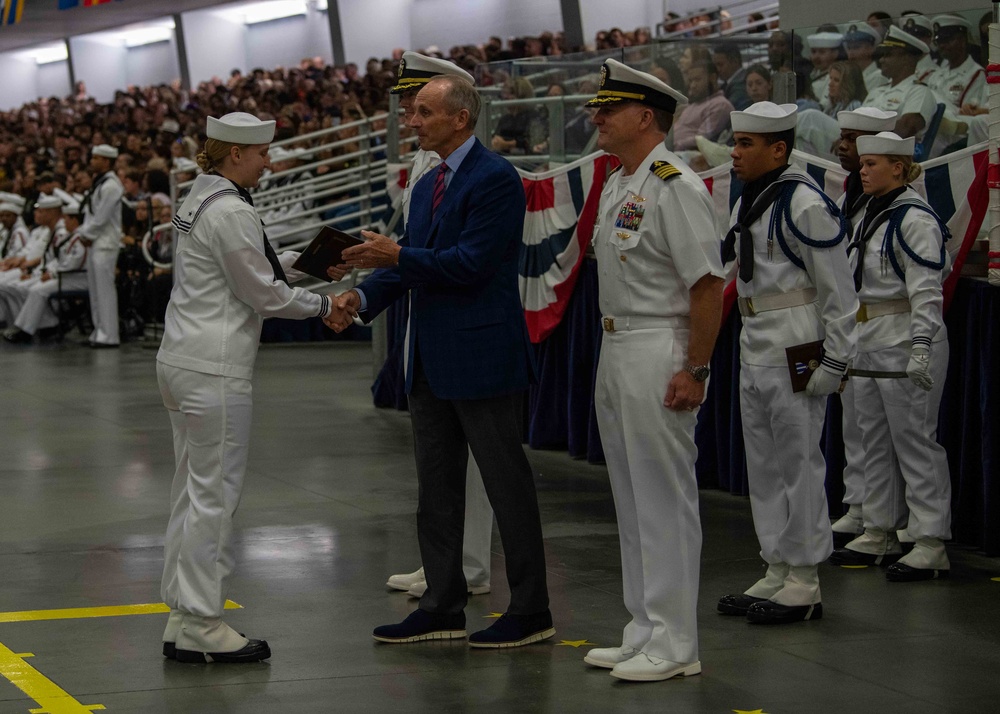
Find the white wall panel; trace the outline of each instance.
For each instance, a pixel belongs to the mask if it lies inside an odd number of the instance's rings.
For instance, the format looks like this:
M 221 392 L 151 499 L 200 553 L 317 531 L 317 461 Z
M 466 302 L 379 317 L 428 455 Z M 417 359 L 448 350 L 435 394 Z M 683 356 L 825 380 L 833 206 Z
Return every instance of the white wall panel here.
M 207 10 L 190 12 L 182 14 L 182 20 L 190 78 L 193 86 L 217 76 L 223 79 L 228 78 L 230 71 L 235 68 L 245 72 L 248 68 L 246 49 L 246 26 L 242 23 L 223 16 L 215 11 Z
M 357 63 L 363 73 L 365 63 L 369 57 L 390 57 L 394 48 L 412 49 L 411 32 L 411 8 L 414 0 L 339 0 L 339 15 L 343 28 L 343 38 L 345 54 L 349 61 Z
M 94 97 L 98 102 L 107 103 L 113 100 L 115 91 L 125 88 L 128 84 L 126 69 L 127 64 L 126 49 L 122 43 L 112 41 L 103 35 L 88 35 L 70 38 L 71 55 L 74 65 L 76 80 L 85 82 L 89 95 Z

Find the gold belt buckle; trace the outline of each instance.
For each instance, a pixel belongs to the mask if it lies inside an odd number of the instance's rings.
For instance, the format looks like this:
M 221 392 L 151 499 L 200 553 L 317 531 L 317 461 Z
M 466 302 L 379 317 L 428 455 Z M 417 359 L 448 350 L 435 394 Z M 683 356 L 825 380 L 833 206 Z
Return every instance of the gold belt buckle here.
M 743 309 L 740 311 L 742 316 L 754 316 L 757 314 L 753 304 L 752 297 L 742 297 L 744 298 L 739 298 L 739 300 Z
M 615 332 L 614 322 L 614 318 L 610 317 L 605 317 L 602 319 L 604 331 L 611 332 Z
M 856 316 L 856 323 L 862 323 L 867 322 L 869 319 L 867 308 L 867 304 L 861 303 Z

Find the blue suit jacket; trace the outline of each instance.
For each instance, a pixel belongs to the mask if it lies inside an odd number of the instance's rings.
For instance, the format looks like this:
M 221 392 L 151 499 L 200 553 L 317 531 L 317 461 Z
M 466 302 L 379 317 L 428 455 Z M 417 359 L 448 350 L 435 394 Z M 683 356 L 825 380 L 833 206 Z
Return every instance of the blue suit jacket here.
M 367 310 L 361 315 L 367 322 L 409 290 L 411 295 L 409 361 L 412 366 L 417 349 L 432 392 L 441 399 L 478 399 L 499 396 L 526 389 L 534 377 L 534 362 L 518 288 L 518 263 L 526 205 L 522 181 L 509 162 L 488 150 L 477 140 L 451 180 L 436 214 L 432 220 L 431 207 L 435 171 L 428 172 L 413 188 L 409 220 L 397 267 L 377 271 L 359 286 L 367 298 Z M 406 392 L 412 389 L 412 368 L 407 375 Z

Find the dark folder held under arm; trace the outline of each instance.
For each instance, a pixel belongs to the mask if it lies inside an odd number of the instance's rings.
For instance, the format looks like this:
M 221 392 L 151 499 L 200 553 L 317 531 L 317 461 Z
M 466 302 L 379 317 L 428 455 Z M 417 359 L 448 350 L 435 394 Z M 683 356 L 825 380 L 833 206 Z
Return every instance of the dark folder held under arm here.
M 328 226 L 324 226 L 300 255 L 293 264 L 292 268 L 328 282 L 332 282 L 332 278 L 327 275 L 327 268 L 343 264 L 342 252 L 347 248 L 364 243 L 362 239 Z

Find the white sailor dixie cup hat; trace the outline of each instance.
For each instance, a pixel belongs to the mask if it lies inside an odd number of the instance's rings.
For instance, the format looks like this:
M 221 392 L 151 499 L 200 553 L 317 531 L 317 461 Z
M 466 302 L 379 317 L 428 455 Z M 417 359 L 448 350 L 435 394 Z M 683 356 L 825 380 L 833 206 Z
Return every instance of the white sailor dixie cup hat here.
M 807 44 L 810 49 L 817 48 L 836 48 L 840 46 L 844 40 L 844 36 L 840 33 L 828 32 L 822 32 L 807 36 Z
M 80 214 L 80 210 L 81 208 L 79 203 L 75 201 L 68 201 L 63 204 L 62 211 L 64 215 L 69 215 L 76 216 Z
M 26 202 L 26 198 L 18 194 L 6 192 L 0 192 L 0 202 L 13 204 L 17 207 L 19 211 L 24 209 Z
M 596 97 L 588 101 L 584 106 L 595 107 L 630 101 L 674 113 L 678 104 L 682 105 L 688 103 L 687 97 L 652 75 L 629 67 L 619 61 L 608 58 L 601 69 L 601 80 L 599 90 Z
M 884 131 L 874 135 L 859 136 L 857 142 L 858 156 L 869 155 L 912 156 L 915 145 L 915 136 L 904 139 L 890 131 Z
M 797 119 L 797 106 L 793 104 L 784 104 L 778 105 L 768 101 L 754 103 L 744 111 L 734 111 L 730 113 L 732 129 L 735 132 L 758 133 L 763 134 L 783 132 L 796 127 Z
M 56 195 L 40 194 L 34 205 L 34 209 L 46 209 L 57 208 L 62 209 L 63 203 Z
M 840 129 L 870 132 L 892 131 L 896 123 L 897 113 L 892 111 L 886 111 L 873 107 L 861 107 L 852 111 L 841 111 L 836 115 Z
M 390 89 L 390 93 L 396 94 L 411 90 L 418 90 L 436 76 L 447 75 L 462 77 L 474 85 L 476 81 L 471 74 L 449 61 L 432 57 L 428 57 L 412 51 L 408 51 L 403 54 L 398 67 L 396 85 Z
M 928 45 L 909 33 L 893 25 L 889 30 L 878 49 L 901 48 L 922 54 L 926 54 L 930 51 Z
M 99 156 L 111 159 L 116 159 L 119 154 L 118 149 L 107 144 L 100 144 L 92 148 L 92 155 Z
M 22 209 L 16 205 L 8 201 L 0 202 L 0 213 L 7 212 L 17 215 L 21 213 Z
M 235 144 L 253 145 L 268 144 L 272 141 L 275 131 L 275 120 L 262 121 L 251 114 L 243 112 L 234 112 L 225 115 L 219 119 L 208 117 L 206 134 L 208 138 Z

